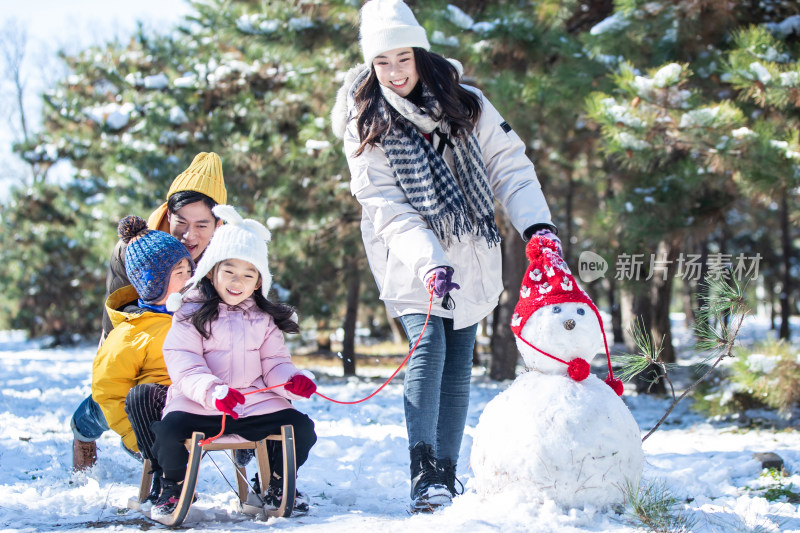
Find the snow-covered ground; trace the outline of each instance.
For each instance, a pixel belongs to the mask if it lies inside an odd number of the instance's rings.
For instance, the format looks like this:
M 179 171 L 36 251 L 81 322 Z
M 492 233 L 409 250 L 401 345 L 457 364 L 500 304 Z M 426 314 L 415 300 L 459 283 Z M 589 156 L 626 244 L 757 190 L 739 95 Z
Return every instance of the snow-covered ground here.
M 319 440 L 305 466 L 299 472 L 299 488 L 313 496 L 311 512 L 304 517 L 255 521 L 235 510 L 236 497 L 210 460 L 203 460 L 198 488 L 199 497 L 183 527 L 197 531 L 235 531 L 262 529 L 326 532 L 457 531 L 462 532 L 495 531 L 513 532 L 636 531 L 626 517 L 609 510 L 587 509 L 562 511 L 551 504 L 525 501 L 511 494 L 500 498 L 480 499 L 474 489 L 468 461 L 475 426 L 486 403 L 507 386 L 477 374 L 473 381 L 470 413 L 458 473 L 467 490 L 451 507 L 432 515 L 408 516 L 408 464 L 400 377 L 370 401 L 352 406 L 335 405 L 317 397 L 297 405 L 315 420 Z M 103 530 L 122 532 L 164 528 L 125 508 L 127 499 L 136 493 L 141 467 L 119 447 L 119 438 L 108 431 L 99 442 L 99 463 L 87 474 L 71 473 L 71 432 L 67 423 L 75 407 L 89 393 L 93 346 L 46 350 L 14 333 L 0 333 L 0 463 L 4 476 L 0 489 L 0 531 Z M 783 458 L 790 477 L 782 478 L 782 484 L 797 493 L 800 486 L 800 442 L 794 421 L 785 429 L 744 429 L 730 423 L 706 421 L 682 402 L 664 425 L 645 442 L 645 480 L 664 483 L 677 498 L 685 502 L 685 512 L 695 521 L 695 532 L 764 531 L 800 531 L 800 510 L 797 504 L 764 499 L 765 487 L 777 487 L 776 481 L 763 475 L 759 463 L 753 459 L 753 452 L 775 452 Z M 368 395 L 389 375 L 361 380 L 328 375 L 316 368 L 320 392 L 339 400 L 354 400 Z M 648 431 L 664 412 L 670 402 L 625 391 L 624 399 L 643 431 Z M 753 321 L 743 337 L 753 339 L 764 336 L 764 322 Z M 232 483 L 231 466 L 220 452 L 211 455 Z

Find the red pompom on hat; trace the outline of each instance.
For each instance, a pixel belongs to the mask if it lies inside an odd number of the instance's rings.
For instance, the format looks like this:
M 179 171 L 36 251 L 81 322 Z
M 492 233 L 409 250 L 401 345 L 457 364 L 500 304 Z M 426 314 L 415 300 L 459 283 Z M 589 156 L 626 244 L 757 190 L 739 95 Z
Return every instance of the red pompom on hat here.
M 613 376 L 608 348 L 602 321 L 598 309 L 586 293 L 581 289 L 563 258 L 558 254 L 555 242 L 543 236 L 533 236 L 526 246 L 526 254 L 530 264 L 523 278 L 518 302 L 511 320 L 511 331 L 524 342 L 544 355 L 568 365 L 568 376 L 577 381 L 581 381 L 590 375 L 589 365 L 584 359 L 576 358 L 569 362 L 564 361 L 535 347 L 521 337 L 522 329 L 532 314 L 542 307 L 570 302 L 586 304 L 596 315 L 601 329 L 607 358 L 609 374 L 606 382 L 618 395 L 622 395 L 622 382 Z

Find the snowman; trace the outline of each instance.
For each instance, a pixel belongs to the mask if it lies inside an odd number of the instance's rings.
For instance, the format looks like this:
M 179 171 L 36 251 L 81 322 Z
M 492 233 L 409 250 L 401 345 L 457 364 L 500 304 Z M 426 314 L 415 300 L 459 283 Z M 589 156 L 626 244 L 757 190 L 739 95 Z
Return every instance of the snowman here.
M 552 501 L 564 508 L 602 507 L 623 503 L 626 484 L 638 486 L 644 461 L 639 428 L 620 396 L 624 390 L 621 381 L 614 378 L 601 318 L 595 305 L 577 283 L 564 261 L 556 252 L 555 242 L 543 237 L 534 237 L 527 245 L 526 253 L 530 263 L 524 278 L 511 326 L 528 371 L 516 378 L 509 388 L 489 402 L 479 420 L 473 442 L 471 458 L 475 486 L 479 495 L 488 496 L 510 490 L 520 491 L 527 500 Z M 590 361 L 603 349 L 607 355 L 608 376 L 604 383 L 590 373 Z

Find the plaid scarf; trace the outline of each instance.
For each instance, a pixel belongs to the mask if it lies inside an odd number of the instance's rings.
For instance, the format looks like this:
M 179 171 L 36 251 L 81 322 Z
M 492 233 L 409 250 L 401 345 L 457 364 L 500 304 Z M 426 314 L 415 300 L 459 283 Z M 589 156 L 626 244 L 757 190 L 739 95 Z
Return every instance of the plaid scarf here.
M 449 125 L 446 121 L 436 122 L 420 108 L 391 90 L 381 86 L 384 98 L 380 104 L 380 113 L 388 120 L 391 106 L 400 116 L 394 118 L 392 129 L 382 137 L 381 142 L 391 168 L 409 202 L 424 218 L 442 245 L 446 250 L 456 240 L 460 241 L 462 235 L 475 234 L 484 238 L 490 247 L 500 242 L 501 237 L 495 221 L 493 196 L 487 180 L 487 173 L 478 141 L 473 132 L 465 138 L 449 137 Z M 455 176 L 440 152 L 419 131 L 426 133 L 436 132 L 452 150 L 455 170 Z M 436 109 L 438 104 L 429 89 L 423 85 L 422 95 L 425 109 Z

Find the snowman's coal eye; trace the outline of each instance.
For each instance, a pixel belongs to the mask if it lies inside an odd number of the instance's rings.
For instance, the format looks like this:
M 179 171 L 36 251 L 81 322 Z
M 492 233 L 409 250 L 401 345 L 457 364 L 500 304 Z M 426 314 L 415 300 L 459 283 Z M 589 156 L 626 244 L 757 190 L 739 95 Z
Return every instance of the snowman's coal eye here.
M 559 313 L 561 312 L 561 308 L 558 306 L 554 306 L 552 309 L 552 313 L 555 314 Z
M 583 315 L 585 314 L 585 310 L 582 308 L 578 308 L 577 310 L 577 314 L 582 316 Z

